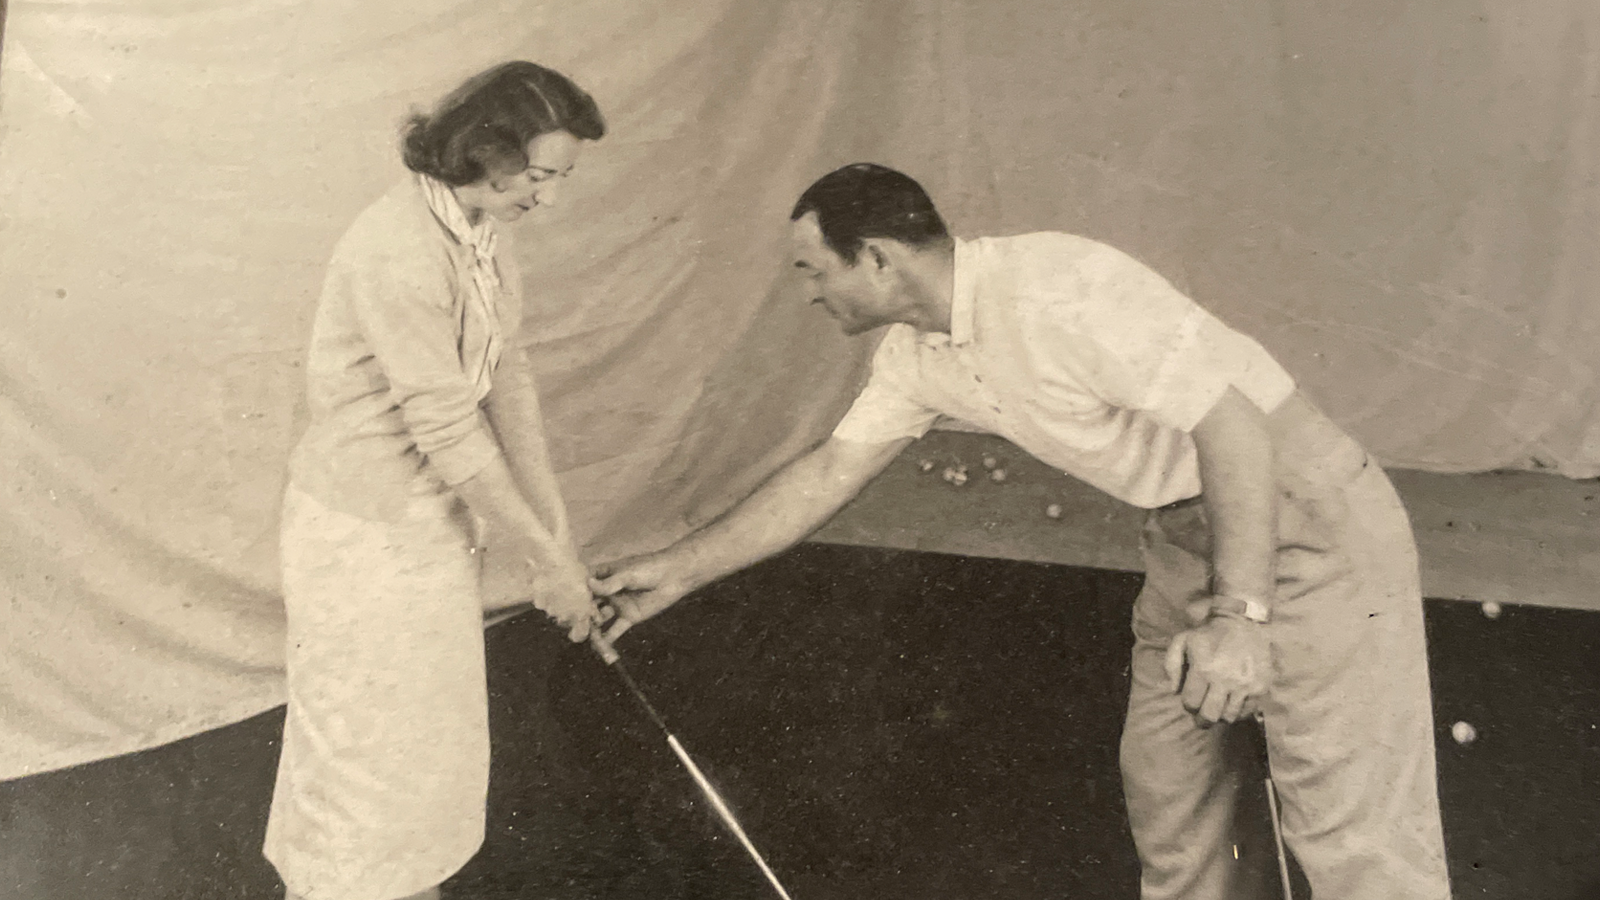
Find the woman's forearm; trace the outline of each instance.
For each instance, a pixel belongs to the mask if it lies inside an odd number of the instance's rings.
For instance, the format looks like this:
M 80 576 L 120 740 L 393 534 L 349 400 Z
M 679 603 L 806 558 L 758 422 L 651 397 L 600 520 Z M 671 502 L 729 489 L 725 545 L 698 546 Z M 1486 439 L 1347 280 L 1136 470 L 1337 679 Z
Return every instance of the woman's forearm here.
M 569 538 L 551 529 L 546 520 L 526 500 L 505 460 L 497 456 L 477 474 L 456 486 L 456 492 L 473 512 L 487 521 L 492 534 L 501 536 L 495 543 L 513 548 L 541 571 L 558 571 L 577 567 L 578 563 Z
M 532 510 L 557 540 L 570 543 L 572 539 L 566 509 L 554 471 L 545 435 L 537 393 L 529 381 L 514 381 L 510 389 L 491 391 L 486 406 L 486 413 L 514 483 Z

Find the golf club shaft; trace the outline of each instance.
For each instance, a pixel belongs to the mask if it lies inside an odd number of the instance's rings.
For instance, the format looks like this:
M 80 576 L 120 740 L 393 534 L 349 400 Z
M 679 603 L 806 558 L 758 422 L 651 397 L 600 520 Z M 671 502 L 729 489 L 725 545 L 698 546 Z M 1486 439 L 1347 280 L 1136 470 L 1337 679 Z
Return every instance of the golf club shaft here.
M 665 735 L 668 744 L 712 806 L 723 823 L 736 837 L 774 889 L 783 900 L 793 900 L 749 838 L 728 805 L 700 769 L 628 672 L 616 650 L 597 630 L 590 635 L 590 644 L 607 666 L 617 673 L 635 699 Z
M 1293 900 L 1290 876 L 1282 833 L 1277 797 L 1273 780 L 1270 776 L 1265 779 L 1265 783 L 1276 847 L 1277 858 L 1283 893 L 1285 900 Z
M 668 732 L 667 741 L 716 811 L 724 824 L 738 839 L 777 893 L 785 900 L 792 900 L 764 859 L 748 837 L 732 812 L 720 795 L 707 779 L 674 735 Z

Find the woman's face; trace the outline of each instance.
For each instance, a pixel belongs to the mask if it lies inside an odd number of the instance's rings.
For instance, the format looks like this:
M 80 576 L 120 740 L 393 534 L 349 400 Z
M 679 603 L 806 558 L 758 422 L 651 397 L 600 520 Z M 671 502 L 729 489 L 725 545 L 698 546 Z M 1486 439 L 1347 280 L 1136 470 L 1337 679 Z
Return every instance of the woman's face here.
M 471 220 L 476 222 L 483 213 L 503 222 L 515 221 L 534 207 L 555 205 L 558 200 L 561 181 L 571 172 L 581 149 L 581 142 L 567 131 L 557 131 L 541 135 L 530 141 L 525 149 L 529 165 L 520 172 L 501 171 L 473 184 L 456 188 L 456 194 Z

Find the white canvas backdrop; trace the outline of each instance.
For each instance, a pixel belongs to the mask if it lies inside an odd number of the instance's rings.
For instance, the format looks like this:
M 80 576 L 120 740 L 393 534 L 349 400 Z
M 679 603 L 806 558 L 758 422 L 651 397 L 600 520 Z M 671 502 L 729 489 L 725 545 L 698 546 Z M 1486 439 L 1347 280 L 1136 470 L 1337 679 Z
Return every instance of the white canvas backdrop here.
M 587 155 L 562 207 L 517 235 L 531 303 L 528 331 L 565 492 L 591 560 L 661 545 L 717 512 L 831 427 L 858 383 L 871 340 L 847 340 L 782 283 L 785 212 L 812 177 L 863 158 L 901 167 L 925 182 L 960 235 L 1058 229 L 1101 237 L 1140 256 L 1276 353 L 1323 405 L 1391 463 L 1452 472 L 1529 465 L 1583 478 L 1600 474 L 1595 325 L 1600 10 L 1576 0 L 1525 8 L 1479 2 L 1403 11 L 1374 1 L 1294 11 L 1272 2 L 1114 3 L 738 0 L 419 3 L 145 0 L 116 5 L 72 1 L 12 3 L 0 73 L 0 463 L 6 499 L 0 508 L 0 778 L 129 751 L 243 717 L 282 701 L 275 532 L 284 461 L 302 423 L 300 362 L 324 260 L 350 218 L 401 173 L 393 149 L 399 120 L 478 68 L 514 56 L 564 69 L 597 95 L 613 132 Z

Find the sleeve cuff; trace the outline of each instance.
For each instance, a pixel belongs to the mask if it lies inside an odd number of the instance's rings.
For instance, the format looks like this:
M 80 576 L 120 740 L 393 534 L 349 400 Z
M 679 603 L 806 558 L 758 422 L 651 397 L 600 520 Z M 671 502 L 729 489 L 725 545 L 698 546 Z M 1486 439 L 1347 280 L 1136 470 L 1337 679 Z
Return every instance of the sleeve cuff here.
M 1228 328 L 1213 317 L 1196 308 L 1194 315 L 1183 325 L 1178 346 L 1163 363 L 1146 408 L 1165 425 L 1190 433 L 1217 404 L 1231 385 L 1264 412 L 1270 412 L 1295 390 L 1294 380 L 1258 342 Z
M 859 413 L 853 408 L 832 432 L 832 437 L 854 443 L 875 444 L 887 444 L 904 438 L 917 439 L 923 436 L 937 420 L 937 413 L 919 414 L 897 422 L 886 416 L 872 415 L 870 410 L 863 410 Z
M 458 442 L 446 447 L 438 449 L 428 454 L 429 465 L 446 485 L 454 487 L 474 477 L 499 455 L 498 445 L 489 437 L 480 421 L 480 425 Z
M 836 439 L 853 443 L 873 445 L 888 444 L 903 439 L 915 440 L 920 438 L 932 427 L 931 423 L 927 426 L 902 429 L 891 432 L 887 431 L 840 427 L 835 429 L 831 436 Z

